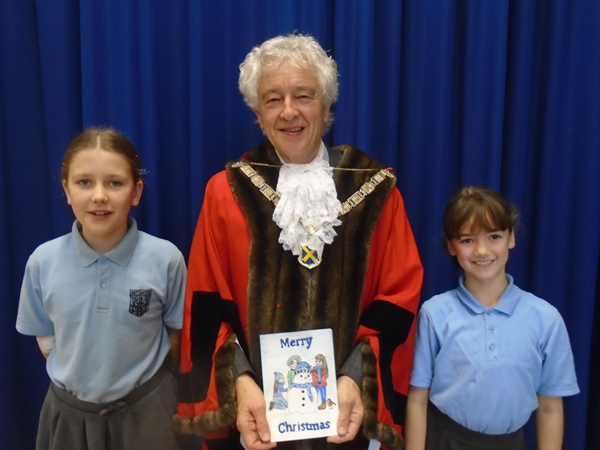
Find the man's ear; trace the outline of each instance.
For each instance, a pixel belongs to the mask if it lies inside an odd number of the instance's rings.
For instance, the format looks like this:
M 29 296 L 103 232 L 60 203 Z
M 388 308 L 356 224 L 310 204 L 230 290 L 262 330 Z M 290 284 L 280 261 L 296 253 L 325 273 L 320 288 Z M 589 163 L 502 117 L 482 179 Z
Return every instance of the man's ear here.
M 325 109 L 324 116 L 324 121 L 326 125 L 329 122 L 330 118 L 330 111 L 331 105 Z
M 262 122 L 262 117 L 259 110 L 255 109 L 251 110 L 256 114 L 257 118 L 259 124 L 261 129 L 264 131 L 263 120 Z

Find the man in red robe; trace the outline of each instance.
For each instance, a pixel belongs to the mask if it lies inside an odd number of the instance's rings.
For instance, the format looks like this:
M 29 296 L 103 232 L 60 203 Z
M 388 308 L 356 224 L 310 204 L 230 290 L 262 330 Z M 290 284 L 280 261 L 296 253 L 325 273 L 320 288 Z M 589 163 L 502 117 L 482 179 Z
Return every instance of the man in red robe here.
M 327 449 L 343 443 L 343 448 L 366 449 L 370 440 L 381 442 L 386 449 L 402 448 L 401 432 L 413 354 L 414 324 L 422 280 L 422 267 L 401 197 L 392 172 L 353 146 L 326 147 L 321 138 L 330 122 L 330 109 L 338 94 L 336 64 L 312 37 L 294 35 L 274 37 L 251 51 L 240 68 L 240 89 L 248 105 L 253 109 L 268 140 L 209 180 L 190 255 L 182 345 L 180 399 L 176 423 L 180 431 L 205 436 L 204 444 L 212 449 L 238 449 L 241 435 L 248 449 Z M 265 413 L 267 408 L 262 389 L 259 335 L 322 328 L 332 328 L 334 342 L 339 414 L 337 434 L 328 438 L 272 443 Z

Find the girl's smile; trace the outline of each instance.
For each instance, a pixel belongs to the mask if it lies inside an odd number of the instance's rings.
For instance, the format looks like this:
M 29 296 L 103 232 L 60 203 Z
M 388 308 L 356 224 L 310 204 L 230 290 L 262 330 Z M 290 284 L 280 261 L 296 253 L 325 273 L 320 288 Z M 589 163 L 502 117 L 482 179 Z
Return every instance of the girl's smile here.
M 459 237 L 448 241 L 448 250 L 450 254 L 456 257 L 459 264 L 465 272 L 465 286 L 473 293 L 483 287 L 489 288 L 493 286 L 503 290 L 506 284 L 505 267 L 508 260 L 509 250 L 515 247 L 515 240 L 514 233 L 506 230 L 489 232 L 484 230 L 472 231 L 470 226 L 465 226 Z

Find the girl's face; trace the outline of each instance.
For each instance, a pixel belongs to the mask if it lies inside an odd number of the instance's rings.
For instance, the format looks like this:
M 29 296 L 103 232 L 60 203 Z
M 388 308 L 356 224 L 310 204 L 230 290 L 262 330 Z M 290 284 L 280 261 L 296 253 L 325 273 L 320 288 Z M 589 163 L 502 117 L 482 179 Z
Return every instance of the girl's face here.
M 488 232 L 484 230 L 472 233 L 470 223 L 461 232 L 459 238 L 448 241 L 448 249 L 450 254 L 456 257 L 459 264 L 465 272 L 465 285 L 477 283 L 482 286 L 497 282 L 506 282 L 505 275 L 505 267 L 508 259 L 509 249 L 514 248 L 515 244 L 514 232 L 507 232 L 509 230 Z
M 75 154 L 71 160 L 68 172 L 68 179 L 63 179 L 63 186 L 68 202 L 72 207 L 75 216 L 82 226 L 82 235 L 90 247 L 99 253 L 103 254 L 113 249 L 127 232 L 127 221 L 129 212 L 132 206 L 138 205 L 143 189 L 143 181 L 135 182 L 127 159 L 120 154 L 96 148 L 82 150 Z

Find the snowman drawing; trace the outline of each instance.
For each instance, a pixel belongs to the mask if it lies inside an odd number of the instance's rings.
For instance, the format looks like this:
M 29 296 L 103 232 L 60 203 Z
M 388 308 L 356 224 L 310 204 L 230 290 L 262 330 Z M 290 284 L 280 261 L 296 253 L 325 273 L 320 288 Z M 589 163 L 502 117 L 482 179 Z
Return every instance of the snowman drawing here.
M 317 394 L 312 381 L 312 377 L 310 365 L 306 362 L 303 361 L 298 363 L 295 369 L 293 383 L 289 386 L 290 388 L 288 392 L 288 407 L 290 412 L 308 413 L 316 411 L 318 404 Z

